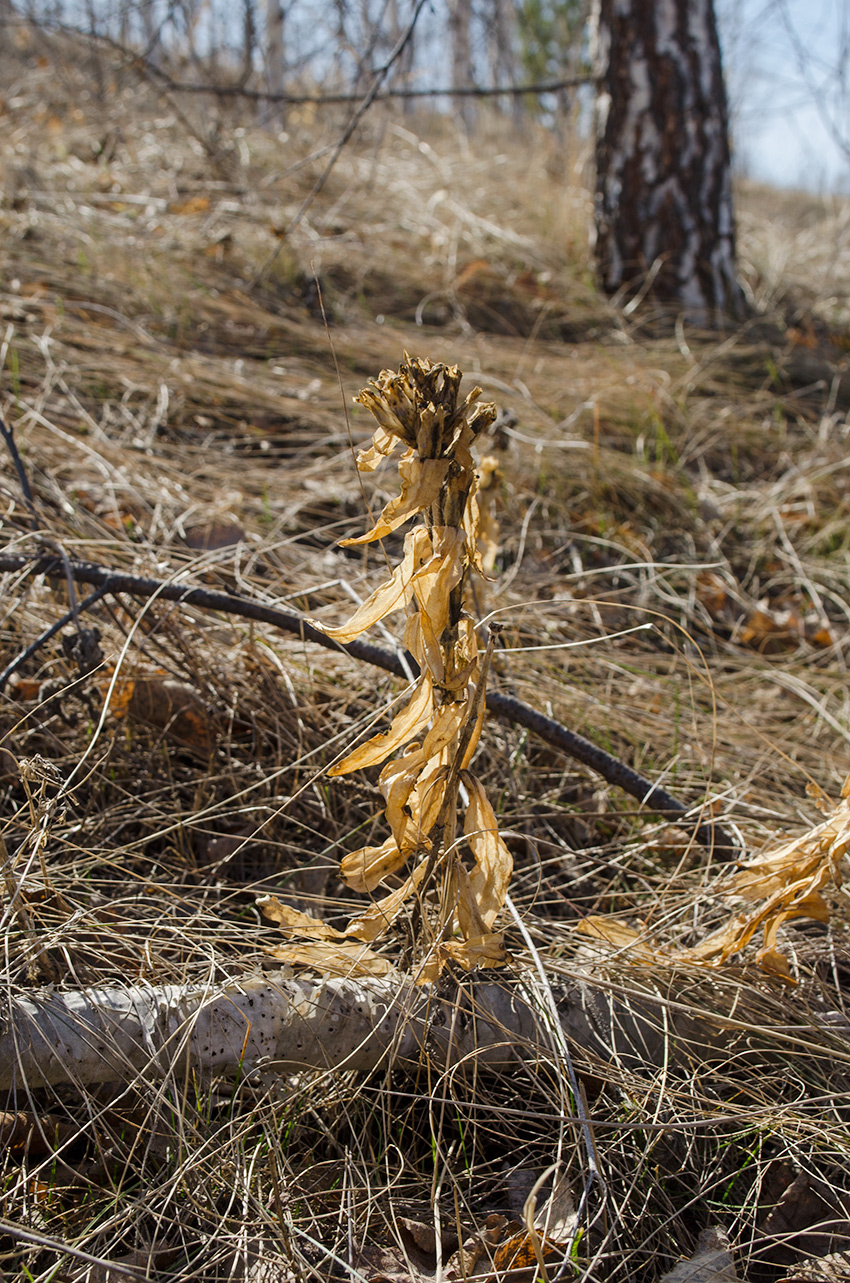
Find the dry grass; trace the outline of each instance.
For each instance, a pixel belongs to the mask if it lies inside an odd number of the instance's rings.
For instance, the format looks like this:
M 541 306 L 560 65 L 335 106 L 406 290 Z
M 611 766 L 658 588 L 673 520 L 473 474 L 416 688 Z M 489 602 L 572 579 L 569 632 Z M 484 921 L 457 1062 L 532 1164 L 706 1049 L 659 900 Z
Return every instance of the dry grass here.
M 336 548 L 390 492 L 361 492 L 348 446 L 372 430 L 350 396 L 404 350 L 458 363 L 505 412 L 495 442 L 504 471 L 499 572 L 480 606 L 506 623 L 493 680 L 734 826 L 751 852 L 816 820 L 807 782 L 836 795 L 848 770 L 848 208 L 742 190 L 742 262 L 761 317 L 734 335 L 661 334 L 651 317 L 623 320 L 593 293 L 585 251 L 588 195 L 544 134 L 514 139 L 498 120 L 468 144 L 443 121 L 373 115 L 299 225 L 283 236 L 319 173 L 340 121 L 293 116 L 279 140 L 230 107 L 169 102 L 102 60 L 111 122 L 71 66 L 38 47 L 5 52 L 0 270 L 3 417 L 14 426 L 40 518 L 34 531 L 9 458 L 1 460 L 5 551 L 61 546 L 71 557 L 252 595 L 338 624 L 386 573 L 380 553 Z M 375 783 L 323 775 L 400 684 L 283 635 L 186 609 L 105 598 L 84 617 L 120 678 L 164 675 L 194 691 L 203 732 L 185 737 L 167 716 L 103 716 L 105 673 L 83 677 L 55 637 L 22 668 L 0 699 L 2 833 L 26 899 L 27 923 L 5 921 L 4 986 L 215 980 L 252 969 L 278 937 L 255 909 L 256 894 L 269 891 L 344 924 L 354 899 L 335 878 L 340 856 L 381 832 Z M 227 1279 L 433 1277 L 436 1258 L 413 1223 L 440 1227 L 443 1261 L 491 1215 L 517 1216 L 533 1182 L 560 1156 L 577 1203 L 588 1184 L 587 1146 L 569 1118 L 561 1066 L 520 1064 L 509 1078 L 307 1075 L 296 1081 L 186 1083 L 182 1095 L 143 1080 L 121 1089 L 39 1091 L 8 1106 L 29 1112 L 52 1142 L 7 1143 L 2 1153 L 5 1213 L 35 1241 L 0 1238 L 0 1271 L 26 1279 L 107 1278 L 105 1268 L 59 1256 L 50 1240 L 166 1278 Z M 589 1225 L 560 1278 L 657 1280 L 714 1223 L 729 1232 L 742 1280 L 779 1279 L 797 1255 L 830 1250 L 817 1221 L 849 1222 L 847 1035 L 815 1024 L 816 1013 L 844 1010 L 849 940 L 846 895 L 834 892 L 832 922 L 783 929 L 799 985 L 788 992 L 741 958 L 718 974 L 685 977 L 698 1009 L 736 993 L 744 1040 L 713 1066 L 578 1064 L 590 1098 L 601 1181 L 588 1187 Z M 724 918 L 705 854 L 575 763 L 508 725 L 490 725 L 478 762 L 517 863 L 513 896 L 555 986 L 582 962 L 571 923 L 588 911 L 644 920 L 668 942 L 693 942 Z M 0 663 L 6 664 L 69 607 L 62 581 L 6 576 L 0 608 Z M 769 1213 L 796 1177 L 812 1205 L 786 1245 Z M 24 782 L 15 763 L 38 756 L 76 784 L 59 808 L 48 776 Z M 511 951 L 524 966 L 529 946 L 509 927 Z M 321 322 L 314 273 L 331 323 Z

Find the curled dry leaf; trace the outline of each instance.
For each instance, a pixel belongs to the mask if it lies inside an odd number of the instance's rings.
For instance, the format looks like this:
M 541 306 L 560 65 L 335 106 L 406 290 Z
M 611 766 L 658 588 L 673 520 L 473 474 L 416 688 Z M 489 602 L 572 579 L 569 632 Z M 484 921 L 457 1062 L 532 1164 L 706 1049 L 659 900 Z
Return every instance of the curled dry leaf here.
M 468 772 L 464 772 L 463 779 L 469 793 L 469 803 L 464 824 L 464 834 L 475 859 L 475 866 L 470 875 L 470 888 L 475 897 L 481 917 L 487 927 L 491 927 L 505 902 L 513 867 L 513 859 L 504 841 L 499 834 L 496 816 L 486 796 L 482 783 Z
M 311 967 L 325 974 L 341 976 L 365 975 L 376 976 L 388 976 L 394 970 L 389 960 L 369 949 L 363 944 L 350 939 L 352 931 L 341 932 L 318 919 L 281 903 L 276 897 L 268 895 L 258 898 L 257 903 L 265 917 L 279 924 L 286 932 L 306 937 L 309 942 L 288 944 L 277 946 L 267 951 L 271 957 L 292 964 Z
M 476 534 L 476 552 L 478 559 L 478 567 L 483 576 L 490 575 L 494 569 L 499 543 L 499 525 L 495 515 L 496 498 L 504 480 L 504 475 L 497 459 L 491 455 L 487 455 L 482 458 L 478 467 L 478 487 L 477 496 L 473 496 L 473 502 L 478 510 L 477 519 L 470 531 L 470 535 Z
M 488 925 L 482 917 L 476 898 L 472 889 L 469 874 L 460 862 L 456 861 L 452 871 L 457 883 L 455 920 L 462 936 L 465 941 L 475 938 L 482 938 L 489 933 Z
M 368 473 L 377 469 L 394 451 L 401 443 L 400 438 L 387 431 L 383 427 L 379 427 L 374 434 L 371 446 L 358 452 L 356 463 L 359 471 Z
M 386 802 L 385 815 L 397 844 L 401 847 L 403 839 L 411 837 L 409 823 L 414 817 L 409 804 L 409 799 L 427 762 L 427 758 L 423 748 L 418 743 L 410 744 L 402 756 L 388 763 L 381 772 L 379 783 Z
M 446 477 L 451 461 L 447 459 L 420 459 L 411 451 L 399 463 L 399 471 L 402 482 L 402 492 L 385 506 L 380 517 L 372 529 L 360 536 L 341 541 L 341 546 L 355 546 L 375 541 L 391 533 L 436 500 Z
M 325 941 L 345 938 L 343 933 L 314 917 L 282 903 L 275 896 L 265 895 L 257 898 L 256 903 L 265 917 L 278 924 L 287 931 L 305 936 L 311 939 Z
M 430 541 L 425 530 L 418 528 L 405 537 L 405 554 L 402 562 L 396 569 L 389 580 L 380 585 L 358 609 L 345 625 L 335 628 L 325 628 L 326 635 L 342 643 L 350 642 L 373 625 L 407 604 L 413 594 L 412 581 L 414 574 L 431 559 Z
M 371 942 L 380 937 L 397 918 L 407 900 L 419 887 L 427 870 L 428 860 L 424 858 L 416 867 L 402 885 L 372 906 L 363 914 L 353 920 L 346 929 L 346 935 L 357 939 Z
M 330 943 L 319 942 L 278 946 L 268 951 L 270 956 L 287 963 L 309 967 L 325 975 L 345 977 L 361 975 L 365 976 L 386 977 L 393 974 L 394 968 L 390 960 L 370 949 L 364 944 L 349 940 Z
M 488 933 L 487 935 L 466 940 L 451 940 L 440 943 L 415 979 L 417 984 L 432 983 L 440 974 L 446 962 L 450 961 L 469 971 L 479 968 L 486 969 L 504 967 L 509 960 L 509 956 L 506 951 L 503 933 Z
M 642 963 L 650 963 L 660 960 L 664 951 L 656 948 L 647 943 L 646 934 L 625 923 L 599 915 L 589 915 L 578 922 L 576 929 L 580 934 L 602 941 L 618 949 L 628 953 L 629 959 Z
M 691 948 L 679 950 L 666 949 L 648 944 L 644 936 L 630 926 L 595 915 L 582 920 L 577 927 L 578 932 L 608 941 L 640 962 L 689 963 L 718 968 L 746 947 L 760 928 L 763 932 L 763 942 L 755 957 L 762 969 L 794 984 L 787 959 L 777 946 L 778 929 L 786 922 L 803 917 L 826 923 L 830 920 L 829 906 L 821 891 L 830 884 L 841 886 L 843 878 L 841 864 L 850 849 L 850 775 L 842 788 L 841 799 L 828 818 L 801 836 L 783 843 L 779 848 L 746 864 L 720 890 L 727 900 L 758 904 L 752 912 L 737 913 L 725 925 Z
M 350 889 L 361 892 L 371 892 L 380 884 L 382 880 L 402 867 L 408 857 L 398 847 L 394 837 L 389 837 L 381 846 L 366 846 L 345 856 L 341 862 L 340 871 L 342 877 Z
M 403 747 L 426 726 L 432 715 L 433 688 L 429 674 L 423 673 L 418 681 L 410 701 L 393 719 L 389 731 L 374 736 L 329 770 L 328 775 L 338 776 L 381 763 L 392 753 Z

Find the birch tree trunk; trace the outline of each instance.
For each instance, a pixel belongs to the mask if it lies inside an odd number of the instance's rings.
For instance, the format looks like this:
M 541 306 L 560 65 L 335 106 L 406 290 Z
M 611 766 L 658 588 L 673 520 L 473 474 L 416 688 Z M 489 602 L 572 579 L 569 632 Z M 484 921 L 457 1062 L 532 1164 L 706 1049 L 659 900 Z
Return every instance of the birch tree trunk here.
M 712 327 L 743 313 L 743 297 L 737 282 L 727 102 L 713 0 L 594 0 L 593 24 L 598 82 L 597 110 L 595 244 L 598 275 L 604 291 L 627 299 L 643 291 L 703 326 Z
M 615 1062 L 627 1068 L 661 1065 L 682 1054 L 704 1062 L 720 1044 L 728 1052 L 735 1035 L 729 1031 L 728 1012 L 687 1011 L 666 986 L 647 983 L 625 996 L 609 991 L 604 981 L 578 978 L 558 982 L 554 990 L 560 1030 L 554 1030 L 551 1010 L 533 981 L 516 976 L 500 981 L 473 980 L 449 995 L 397 979 L 303 979 L 271 974 L 252 976 L 223 987 L 107 987 L 30 997 L 7 995 L 0 1024 L 0 1090 L 17 1093 L 57 1083 L 87 1084 L 147 1077 L 156 1081 L 191 1068 L 201 1073 L 244 1076 L 258 1069 L 284 1073 L 307 1069 L 372 1070 L 390 1055 L 395 1062 L 417 1062 L 423 1053 L 443 1064 L 469 1061 L 475 1069 L 509 1067 L 518 1057 L 556 1054 L 564 1039 L 598 1062 Z

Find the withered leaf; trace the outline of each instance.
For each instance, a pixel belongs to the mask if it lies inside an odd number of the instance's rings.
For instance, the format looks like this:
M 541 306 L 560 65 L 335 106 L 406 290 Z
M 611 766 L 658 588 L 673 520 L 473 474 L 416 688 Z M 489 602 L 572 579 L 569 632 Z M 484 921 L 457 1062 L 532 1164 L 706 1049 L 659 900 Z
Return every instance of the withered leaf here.
M 328 775 L 339 776 L 383 762 L 393 752 L 407 744 L 425 725 L 432 714 L 433 690 L 430 674 L 422 673 L 409 703 L 393 718 L 389 731 L 376 735 L 359 747 L 330 769 Z
M 362 472 L 372 472 L 402 443 L 401 438 L 387 431 L 382 427 L 378 427 L 373 436 L 371 446 L 359 451 L 356 462 L 358 470 Z
M 395 837 L 391 837 L 379 846 L 366 846 L 346 855 L 341 862 L 340 871 L 342 878 L 352 890 L 362 892 L 371 892 L 388 876 L 402 867 L 408 856 L 398 848 Z
M 378 520 L 370 530 L 361 536 L 341 541 L 341 546 L 354 546 L 372 542 L 389 534 L 413 516 L 427 508 L 437 499 L 450 465 L 450 459 L 421 459 L 411 451 L 398 463 L 402 486 L 401 493 L 385 506 Z
M 119 680 L 115 685 L 110 698 L 109 711 L 117 718 L 129 717 L 161 729 L 167 738 L 177 744 L 206 753 L 211 752 L 215 744 L 213 720 L 210 709 L 197 691 L 187 684 L 162 676 L 144 676 Z
M 345 625 L 334 628 L 319 625 L 334 640 L 344 643 L 353 640 L 370 627 L 406 604 L 413 594 L 412 581 L 415 574 L 431 557 L 430 542 L 427 531 L 420 527 L 408 533 L 405 539 L 405 554 L 403 560 L 393 573 L 391 578 L 378 587 L 358 609 Z
M 265 895 L 257 898 L 256 903 L 265 917 L 278 924 L 284 929 L 309 938 L 322 941 L 344 939 L 344 934 L 320 920 L 282 903 L 274 895 Z
M 323 974 L 344 977 L 362 975 L 385 977 L 393 974 L 394 968 L 389 960 L 369 949 L 367 945 L 351 940 L 343 940 L 330 943 L 321 942 L 286 945 L 267 950 L 268 954 L 278 960 L 292 964 L 310 967 Z
M 475 859 L 475 865 L 470 875 L 470 888 L 476 900 L 481 917 L 487 927 L 491 927 L 504 904 L 513 868 L 513 859 L 504 841 L 499 835 L 497 819 L 480 780 L 465 770 L 463 777 L 470 798 L 464 824 L 464 834 Z
M 401 886 L 370 907 L 365 913 L 352 920 L 346 929 L 346 935 L 356 939 L 370 942 L 380 937 L 394 922 L 402 910 L 405 902 L 416 890 L 421 883 L 428 866 L 428 858 L 419 863 Z

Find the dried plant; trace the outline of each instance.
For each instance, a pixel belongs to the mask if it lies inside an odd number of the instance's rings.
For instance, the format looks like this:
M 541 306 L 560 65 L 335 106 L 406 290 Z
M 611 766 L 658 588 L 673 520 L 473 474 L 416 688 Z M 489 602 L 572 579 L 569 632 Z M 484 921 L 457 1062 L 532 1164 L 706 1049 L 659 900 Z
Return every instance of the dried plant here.
M 336 641 L 349 642 L 396 611 L 407 611 L 403 642 L 421 670 L 406 704 L 395 716 L 388 731 L 375 735 L 330 769 L 335 777 L 384 763 L 379 779 L 391 834 L 379 846 L 364 846 L 342 859 L 341 874 L 351 889 L 371 894 L 405 868 L 404 879 L 340 932 L 267 898 L 263 911 L 290 931 L 314 937 L 316 944 L 286 947 L 276 954 L 285 960 L 324 965 L 334 962 L 335 949 L 354 968 L 381 974 L 387 962 L 354 942 L 372 943 L 384 935 L 414 898 L 414 948 L 419 982 L 435 979 L 449 958 L 466 969 L 499 966 L 505 962 L 504 936 L 494 928 L 507 893 L 513 863 L 482 783 L 469 769 L 484 723 L 486 675 L 493 639 L 481 657 L 474 622 L 464 608 L 470 573 L 485 574 L 478 545 L 493 532 L 483 529 L 476 493 L 479 481 L 470 447 L 495 418 L 495 406 L 476 401 L 480 387 L 459 401 L 460 369 L 406 355 L 397 373 L 386 370 L 355 398 L 379 422 L 370 447 L 358 453 L 357 469 L 369 473 L 404 446 L 398 465 L 402 488 L 366 534 L 343 541 L 347 547 L 377 541 L 416 517 L 422 518 L 405 537 L 403 560 L 344 625 L 326 630 Z M 466 805 L 462 839 L 457 836 L 457 807 L 462 789 Z M 461 856 L 465 846 L 473 859 L 469 869 Z

